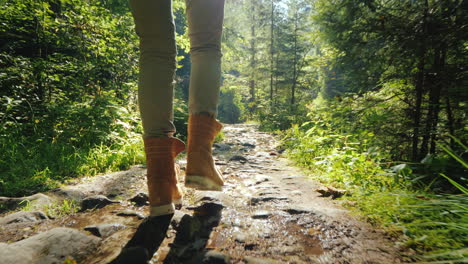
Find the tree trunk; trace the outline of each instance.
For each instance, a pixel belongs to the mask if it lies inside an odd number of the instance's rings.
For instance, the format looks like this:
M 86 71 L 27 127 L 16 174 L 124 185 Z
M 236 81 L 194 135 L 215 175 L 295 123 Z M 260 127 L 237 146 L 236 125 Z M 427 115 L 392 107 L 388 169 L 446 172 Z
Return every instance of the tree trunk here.
M 274 90 L 273 86 L 274 68 L 274 0 L 271 0 L 271 18 L 270 37 L 270 54 L 271 58 L 270 65 L 270 103 L 273 107 L 273 98 Z
M 250 64 L 251 72 L 249 84 L 250 91 L 250 99 L 249 101 L 253 104 L 250 108 L 251 113 L 253 113 L 255 109 L 256 95 L 255 87 L 256 65 L 256 56 L 255 27 L 255 7 L 256 3 L 252 0 L 251 9 L 252 18 L 251 25 L 251 43 L 250 47 L 251 59 Z
M 295 11 L 294 24 L 294 49 L 293 68 L 293 82 L 291 88 L 291 98 L 290 102 L 291 106 L 291 109 L 294 110 L 295 100 L 295 94 L 297 79 L 297 53 L 298 53 L 297 48 L 298 26 L 297 9 L 297 7 Z
M 413 161 L 420 161 L 420 153 L 418 148 L 419 144 L 420 129 L 421 115 L 421 109 L 423 93 L 425 81 L 425 70 L 424 70 L 426 51 L 426 41 L 427 23 L 428 5 L 428 1 L 426 0 L 425 5 L 422 28 L 423 27 L 420 44 L 421 43 L 418 66 L 418 70 L 416 78 L 415 89 L 415 107 L 413 119 L 413 126 L 412 149 L 412 157 Z

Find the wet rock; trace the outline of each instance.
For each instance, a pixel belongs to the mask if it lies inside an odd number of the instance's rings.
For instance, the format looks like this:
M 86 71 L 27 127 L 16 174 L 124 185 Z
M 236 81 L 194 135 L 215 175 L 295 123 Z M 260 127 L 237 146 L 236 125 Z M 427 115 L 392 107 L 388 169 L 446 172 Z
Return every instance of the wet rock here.
M 266 258 L 259 258 L 246 256 L 245 258 L 244 256 L 244 260 L 246 264 L 280 264 L 283 263 L 272 259 Z
M 136 206 L 144 206 L 149 204 L 148 199 L 148 195 L 146 193 L 140 192 L 142 193 L 139 193 L 130 199 L 128 200 L 131 202 L 135 203 Z
M 213 147 L 219 151 L 229 151 L 231 148 L 231 146 L 227 144 L 219 143 L 215 143 L 214 142 Z
M 92 233 L 92 234 L 96 236 L 105 238 L 110 236 L 116 232 L 125 228 L 126 228 L 126 226 L 121 224 L 115 223 L 111 224 L 102 224 L 94 226 L 88 226 L 83 229 Z
M 204 255 L 204 257 L 202 263 L 205 264 L 226 264 L 230 263 L 230 257 L 224 253 L 213 250 L 209 251 Z
M 256 205 L 263 202 L 276 201 L 287 201 L 290 199 L 286 197 L 274 196 L 261 196 L 259 197 L 252 197 L 250 200 L 250 204 L 255 206 Z
M 331 196 L 333 200 L 334 199 L 338 198 L 346 194 L 346 190 L 334 188 L 335 187 L 326 186 L 328 187 L 321 187 L 315 190 L 320 193 L 322 197 L 327 197 Z
M 66 258 L 70 258 L 79 263 L 86 257 L 94 252 L 100 241 L 100 239 L 92 236 L 88 236 L 74 229 L 68 228 L 56 228 L 51 230 L 11 244 L 0 243 L 0 249 L 1 263 L 29 264 L 30 263 L 44 264 L 57 263 L 64 263 Z
M 245 143 L 243 143 L 242 146 L 250 148 L 254 148 L 257 146 L 255 144 Z
M 272 214 L 271 212 L 263 210 L 257 210 L 257 212 L 256 210 L 252 216 L 253 219 L 268 219 Z
M 172 228 L 177 229 L 178 225 L 179 225 L 181 220 L 186 214 L 178 210 L 176 210 L 171 220 L 171 224 Z
M 14 213 L 13 213 L 6 216 L 2 218 L 0 218 L 0 225 L 5 225 L 17 223 L 33 222 L 40 221 L 48 219 L 48 218 L 43 212 L 37 211 L 22 211 Z
M 130 210 L 122 210 L 124 211 L 119 211 L 117 212 L 117 216 L 122 216 L 126 217 L 131 216 L 135 216 L 140 219 L 144 219 L 146 217 L 141 213 L 136 211 Z
M 198 206 L 192 207 L 187 207 L 187 209 L 196 211 L 195 212 L 195 214 L 200 215 L 218 215 L 224 207 L 224 206 L 222 203 L 218 202 L 206 202 Z
M 300 207 L 289 207 L 282 210 L 292 215 L 301 214 L 308 214 L 313 213 L 313 211 L 309 209 Z
M 245 157 L 239 155 L 235 155 L 233 156 L 228 160 L 231 161 L 238 161 L 242 163 L 244 163 L 248 161 Z
M 105 196 L 101 195 L 94 195 L 96 196 L 91 196 L 84 199 L 81 204 L 81 210 L 84 211 L 90 209 L 99 209 L 104 207 L 110 204 L 116 203 L 120 203 L 119 201 L 115 201 L 111 200 Z

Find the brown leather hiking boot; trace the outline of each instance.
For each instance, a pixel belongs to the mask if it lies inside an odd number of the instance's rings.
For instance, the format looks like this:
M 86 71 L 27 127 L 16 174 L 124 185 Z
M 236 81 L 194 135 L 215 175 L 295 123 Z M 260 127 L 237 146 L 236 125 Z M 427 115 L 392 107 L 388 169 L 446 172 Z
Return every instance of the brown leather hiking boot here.
M 222 126 L 215 118 L 207 115 L 199 114 L 194 114 L 189 116 L 188 135 L 187 160 L 185 183 L 186 187 L 194 188 L 200 190 L 208 190 L 221 191 L 224 184 L 220 171 L 217 169 L 212 156 L 212 145 L 216 136 L 221 130 Z
M 177 169 L 174 163 L 174 158 L 186 148 L 183 142 L 176 138 L 170 137 L 163 137 L 161 138 L 148 138 L 144 139 L 147 167 L 147 179 L 150 208 L 150 216 L 155 216 L 174 213 L 175 207 L 174 203 L 181 202 L 182 194 L 177 184 Z

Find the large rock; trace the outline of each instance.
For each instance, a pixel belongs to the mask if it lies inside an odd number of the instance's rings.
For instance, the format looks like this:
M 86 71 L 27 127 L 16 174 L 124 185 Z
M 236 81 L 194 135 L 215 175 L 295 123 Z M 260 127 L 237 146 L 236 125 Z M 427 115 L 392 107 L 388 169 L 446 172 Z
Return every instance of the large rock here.
M 32 208 L 36 208 L 52 203 L 52 199 L 48 196 L 44 194 L 40 193 L 38 193 L 33 195 L 24 197 L 0 197 L 0 204 L 4 209 L 0 208 L 0 212 L 1 212 L 14 209 L 19 207 L 23 204 L 27 202 L 30 207 Z
M 83 259 L 91 254 L 95 251 L 100 242 L 100 239 L 92 236 L 88 236 L 74 229 L 66 228 L 57 228 L 11 244 L 0 243 L 1 264 L 62 264 L 68 258 L 73 259 L 79 263 Z
M 0 218 L 0 225 L 5 225 L 17 223 L 34 222 L 40 221 L 48 219 L 48 217 L 43 213 L 39 211 L 21 211 L 19 212 L 13 213 L 2 218 Z

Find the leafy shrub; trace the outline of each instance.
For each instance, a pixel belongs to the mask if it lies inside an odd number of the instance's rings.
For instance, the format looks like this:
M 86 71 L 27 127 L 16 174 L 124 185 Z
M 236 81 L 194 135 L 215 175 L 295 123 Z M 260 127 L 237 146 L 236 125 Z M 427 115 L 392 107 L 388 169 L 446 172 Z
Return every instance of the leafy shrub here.
M 448 152 L 428 157 L 421 164 L 398 162 L 393 162 L 392 158 L 395 153 L 395 146 L 384 146 L 395 139 L 382 137 L 384 132 L 378 135 L 373 123 L 366 124 L 368 116 L 367 109 L 356 114 L 356 106 L 351 102 L 318 102 L 309 108 L 308 121 L 300 125 L 293 125 L 286 133 L 283 143 L 287 150 L 287 155 L 299 165 L 308 169 L 313 177 L 327 183 L 346 189 L 348 195 L 344 198 L 353 202 L 348 204 L 372 223 L 386 226 L 388 231 L 398 231 L 406 237 L 405 246 L 414 249 L 429 261 L 449 260 L 453 263 L 465 258 L 468 233 L 466 204 L 467 200 L 464 178 L 445 176 L 444 172 L 449 172 L 447 164 L 455 165 L 454 158 L 463 166 L 459 172 L 466 170 L 466 163 L 461 156 L 446 146 L 441 146 Z M 467 148 L 458 141 L 462 149 L 460 153 L 465 153 Z M 455 193 L 442 195 L 441 191 Z
M 237 92 L 237 87 L 227 87 L 229 88 L 222 87 L 220 93 L 220 101 L 218 109 L 218 118 L 221 122 L 228 123 L 239 123 L 243 121 L 243 117 L 245 113 L 244 107 L 241 101 L 241 96 Z

